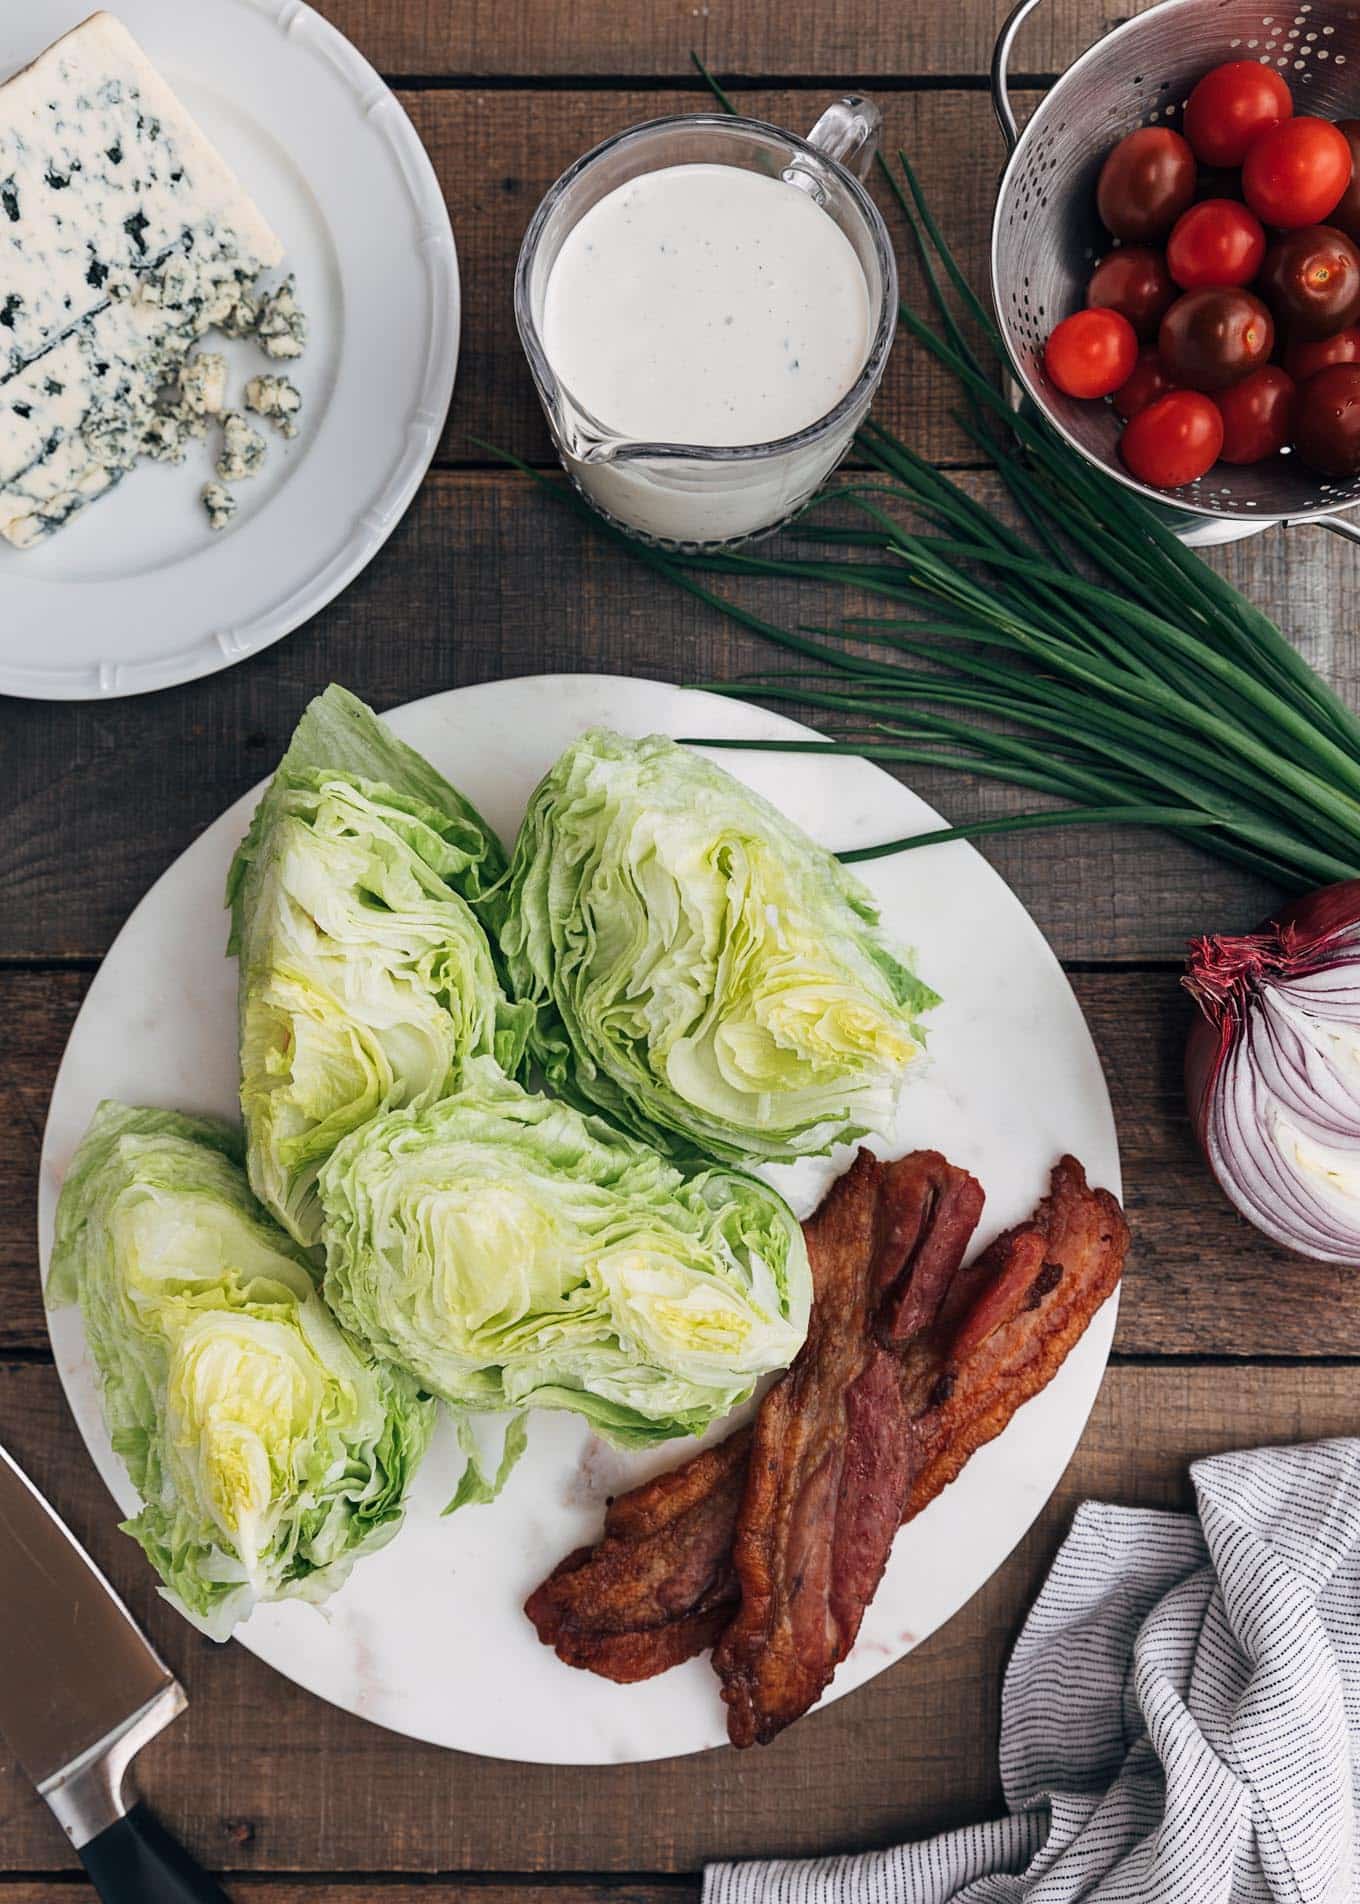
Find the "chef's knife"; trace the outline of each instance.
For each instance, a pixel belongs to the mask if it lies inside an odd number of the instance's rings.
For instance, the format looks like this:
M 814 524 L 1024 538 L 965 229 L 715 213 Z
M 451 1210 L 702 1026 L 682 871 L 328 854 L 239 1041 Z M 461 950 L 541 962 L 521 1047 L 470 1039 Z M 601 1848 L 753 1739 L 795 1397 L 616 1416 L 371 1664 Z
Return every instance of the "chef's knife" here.
M 0 1446 L 0 1628 L 6 1636 L 0 1677 L 0 1731 L 64 1828 L 106 1904 L 229 1904 L 225 1894 L 124 1788 L 134 1754 L 185 1709 L 185 1694 L 100 1573 L 8 1454 Z

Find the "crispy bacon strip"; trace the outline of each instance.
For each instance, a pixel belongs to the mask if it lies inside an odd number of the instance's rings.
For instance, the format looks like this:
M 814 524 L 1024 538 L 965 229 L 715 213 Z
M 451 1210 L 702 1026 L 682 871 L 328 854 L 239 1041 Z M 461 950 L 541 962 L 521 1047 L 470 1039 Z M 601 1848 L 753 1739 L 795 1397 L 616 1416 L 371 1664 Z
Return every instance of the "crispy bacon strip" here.
M 846 1400 L 852 1512 L 813 1462 L 807 1492 L 786 1517 L 789 1550 L 761 1542 L 766 1595 L 794 1588 L 796 1620 L 781 1628 L 768 1666 L 754 1645 L 740 1663 L 743 1690 L 728 1719 L 734 1742 L 771 1738 L 814 1700 L 844 1654 L 880 1575 L 885 1522 L 879 1474 L 855 1466 L 854 1450 L 878 1448 L 882 1421 L 902 1423 L 910 1448 L 900 1519 L 912 1519 L 1054 1374 L 1119 1280 L 1128 1240 L 1127 1224 L 1113 1196 L 1088 1188 L 1081 1166 L 1068 1156 L 1056 1166 L 1048 1195 L 1028 1222 L 1002 1236 L 966 1271 L 936 1269 L 940 1294 L 920 1307 L 935 1323 L 896 1357 L 896 1397 L 885 1394 L 877 1348 L 905 1325 L 914 1278 L 930 1278 L 934 1231 L 923 1239 L 911 1215 L 924 1193 L 963 1216 L 942 1179 L 925 1169 L 920 1154 L 888 1169 L 856 1163 L 806 1226 L 820 1309 L 844 1292 L 845 1262 L 855 1248 L 872 1253 L 866 1279 L 879 1293 L 875 1332 Z M 540 1636 L 570 1662 L 619 1678 L 644 1678 L 702 1650 L 731 1621 L 740 1590 L 731 1557 L 740 1506 L 770 1492 L 745 1476 L 753 1431 L 746 1430 L 614 1503 L 601 1544 L 566 1560 L 528 1603 Z M 803 1357 L 762 1406 L 756 1436 L 776 1400 L 795 1382 Z M 821 1652 L 789 1658 L 788 1634 L 795 1631 Z M 875 1223 L 848 1207 L 850 1197 L 880 1205 Z M 890 1266 L 903 1241 L 915 1260 L 894 1277 Z M 817 1539 L 814 1509 L 820 1502 L 834 1538 Z M 799 1580 L 793 1556 L 816 1562 Z M 927 1152 L 931 1169 L 950 1168 Z
M 1105 1190 L 1089 1188 L 1081 1165 L 1068 1155 L 1053 1169 L 1049 1192 L 1028 1223 L 1001 1235 L 955 1284 L 935 1332 L 906 1353 L 903 1382 L 910 1392 L 922 1456 L 903 1518 L 912 1519 L 959 1474 L 975 1451 L 1000 1434 L 1023 1403 L 1046 1387 L 1119 1282 L 1129 1241 L 1129 1228 L 1117 1200 Z
M 607 1511 L 603 1537 L 594 1548 L 584 1548 L 565 1559 L 527 1601 L 525 1611 L 540 1636 L 567 1663 L 624 1683 L 645 1679 L 710 1647 L 729 1620 L 739 1592 L 730 1554 L 736 1518 L 745 1484 L 751 1431 L 744 1430 L 614 1501 Z
M 568 1662 L 628 1682 L 650 1676 L 709 1647 L 727 1623 L 740 1595 L 731 1555 L 751 1436 L 749 1429 L 612 1503 L 599 1546 L 569 1556 L 531 1597 L 525 1608 L 541 1639 Z M 933 1152 L 916 1153 L 886 1168 L 864 1152 L 805 1227 L 816 1295 L 814 1314 L 836 1315 L 839 1330 L 845 1318 L 844 1286 L 858 1277 L 866 1303 L 892 1313 L 894 1328 L 918 1326 L 911 1317 L 933 1317 L 967 1246 L 981 1211 L 982 1192 L 974 1180 Z M 862 1325 L 843 1334 L 853 1353 L 868 1353 L 874 1346 Z
M 789 1373 L 767 1396 L 757 1417 L 733 1552 L 742 1601 L 713 1653 L 735 1745 L 770 1738 L 814 1702 L 851 1646 L 882 1573 L 918 1461 L 897 1354 L 880 1342 L 878 1331 L 916 1330 L 933 1320 L 981 1215 L 982 1193 L 975 1181 L 934 1153 L 920 1153 L 885 1167 L 863 1151 L 805 1228 L 817 1295 L 806 1345 Z

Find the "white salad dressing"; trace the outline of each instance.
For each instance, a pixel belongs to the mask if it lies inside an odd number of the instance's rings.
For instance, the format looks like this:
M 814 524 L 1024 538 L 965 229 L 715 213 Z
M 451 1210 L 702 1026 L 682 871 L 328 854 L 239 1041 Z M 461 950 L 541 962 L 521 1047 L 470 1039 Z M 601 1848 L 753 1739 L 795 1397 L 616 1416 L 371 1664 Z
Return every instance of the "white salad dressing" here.
M 766 172 L 715 162 L 691 162 L 642 171 L 595 201 L 567 233 L 546 271 L 538 327 L 543 352 L 560 387 L 550 407 L 564 462 L 582 490 L 611 517 L 642 534 L 671 543 L 699 545 L 746 537 L 778 524 L 804 505 L 846 451 L 873 395 L 867 382 L 844 416 L 790 448 L 739 454 L 792 438 L 822 422 L 858 383 L 873 350 L 883 297 L 848 236 L 811 193 Z M 662 457 L 643 453 L 645 445 L 683 446 Z
M 714 447 L 762 444 L 795 434 L 822 419 L 853 386 L 869 354 L 874 318 L 864 274 L 850 241 L 810 194 L 781 179 L 727 165 L 698 163 L 669 166 L 634 178 L 601 198 L 569 232 L 551 269 L 544 297 L 542 336 L 546 357 L 572 397 L 599 422 L 628 440 Z

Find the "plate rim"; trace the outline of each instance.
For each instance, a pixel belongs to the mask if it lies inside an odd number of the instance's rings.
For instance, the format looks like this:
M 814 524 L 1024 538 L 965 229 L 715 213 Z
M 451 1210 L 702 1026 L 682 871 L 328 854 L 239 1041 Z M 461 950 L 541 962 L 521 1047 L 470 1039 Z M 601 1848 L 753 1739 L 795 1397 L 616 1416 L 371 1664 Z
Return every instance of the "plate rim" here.
M 938 1622 L 864 1676 L 837 1686 L 838 1673 L 811 1711 L 816 1712 L 870 1683 L 952 1620 L 1004 1566 L 1054 1495 L 1088 1426 L 1107 1372 L 1123 1287 L 1121 1282 L 1090 1322 L 1071 1359 L 1084 1351 L 1099 1361 L 1091 1376 L 1089 1397 L 1080 1405 L 1080 1419 L 1074 1405 L 1064 1427 L 1062 1460 L 1009 1547 Z M 742 709 L 787 729 L 792 737 L 826 740 L 826 736 L 778 711 L 737 696 L 715 696 L 702 689 L 648 677 L 577 670 L 492 678 L 415 697 L 379 711 L 384 720 L 461 696 L 492 695 L 504 687 L 570 690 L 587 683 L 591 689 L 653 690 Z M 235 1629 L 230 1637 L 271 1670 L 308 1693 L 400 1737 L 505 1763 L 591 1766 L 651 1763 L 725 1749 L 723 1740 L 692 1743 L 645 1756 L 540 1756 L 520 1750 L 509 1752 L 449 1741 L 361 1709 L 351 1700 L 306 1676 L 307 1666 L 291 1671 L 252 1644 L 248 1622 Z M 1119 1135 L 1104 1068 L 1083 1009 L 1068 976 L 1042 929 L 1003 876 L 969 841 L 959 842 L 1025 919 L 1041 953 L 1068 996 L 1092 1051 L 1103 1088 L 1114 1163 L 1113 1180 L 1105 1184 L 1123 1201 L 1123 1187 Z M 87 1010 L 95 1000 L 104 966 L 100 965 L 69 1032 L 51 1092 L 40 1154 L 37 1216 L 40 1287 L 45 1292 L 50 1265 L 53 1222 L 57 1193 L 49 1157 L 54 1110 L 60 1099 L 69 1056 Z M 86 1454 L 120 1512 L 123 1507 L 103 1468 L 111 1461 L 130 1487 L 125 1470 L 109 1444 L 101 1410 L 98 1417 L 103 1443 L 97 1456 L 75 1406 L 59 1345 L 52 1337 L 52 1315 L 44 1303 L 44 1321 L 66 1404 Z M 105 962 L 165 881 L 173 876 L 182 860 L 199 848 L 205 836 L 239 806 L 244 810 L 257 799 L 272 776 L 266 776 L 225 807 L 161 872 L 133 906 L 105 953 Z M 923 809 L 923 829 L 943 816 L 908 784 L 897 780 L 876 762 L 857 760 L 913 796 Z M 260 1633 L 259 1646 L 277 1646 L 276 1636 Z M 1014 1418 L 997 1442 L 1014 1432 Z
M 341 88 L 351 104 L 386 142 L 420 225 L 415 251 L 424 269 L 429 319 L 426 358 L 420 385 L 409 406 L 398 461 L 349 512 L 357 528 L 328 563 L 227 634 L 206 627 L 186 650 L 141 663 L 85 663 L 65 669 L 26 668 L 0 659 L 0 692 L 20 699 L 59 702 L 114 701 L 182 685 L 222 672 L 278 643 L 333 602 L 375 558 L 410 507 L 434 459 L 452 399 L 461 351 L 462 315 L 461 273 L 450 213 L 433 162 L 403 104 L 370 61 L 346 35 L 305 0 L 217 0 L 264 17 L 311 56 L 328 86 Z

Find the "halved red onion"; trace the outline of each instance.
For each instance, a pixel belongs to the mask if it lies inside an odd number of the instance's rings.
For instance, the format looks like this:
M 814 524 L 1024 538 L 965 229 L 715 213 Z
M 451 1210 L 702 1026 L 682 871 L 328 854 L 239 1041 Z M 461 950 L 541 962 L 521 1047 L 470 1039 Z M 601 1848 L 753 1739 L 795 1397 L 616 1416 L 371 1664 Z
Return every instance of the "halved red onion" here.
M 1360 1264 L 1360 879 L 1325 888 L 1288 907 L 1253 935 L 1206 937 L 1192 942 L 1185 985 L 1201 1008 L 1185 1054 L 1187 1092 L 1199 1139 L 1214 1175 L 1238 1210 L 1261 1231 L 1288 1249 L 1325 1261 Z

